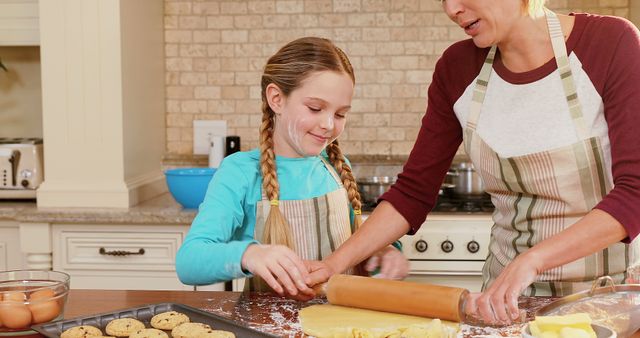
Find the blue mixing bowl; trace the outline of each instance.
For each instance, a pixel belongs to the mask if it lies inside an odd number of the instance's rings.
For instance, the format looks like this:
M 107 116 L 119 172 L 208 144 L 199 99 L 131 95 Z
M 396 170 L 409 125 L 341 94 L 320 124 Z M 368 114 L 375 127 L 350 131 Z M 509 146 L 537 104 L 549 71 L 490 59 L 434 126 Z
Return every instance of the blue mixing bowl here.
M 175 200 L 185 208 L 190 209 L 197 209 L 204 199 L 209 183 L 213 176 L 216 170 L 215 168 L 180 168 L 176 169 L 165 170 L 165 174 L 169 190 Z

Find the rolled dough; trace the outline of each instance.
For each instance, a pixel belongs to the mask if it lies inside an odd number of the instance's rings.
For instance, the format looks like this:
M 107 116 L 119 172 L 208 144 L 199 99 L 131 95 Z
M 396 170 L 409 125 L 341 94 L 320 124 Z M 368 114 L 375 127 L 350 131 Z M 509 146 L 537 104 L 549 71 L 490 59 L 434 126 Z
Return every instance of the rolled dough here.
M 433 319 L 353 308 L 324 304 L 322 305 L 313 305 L 302 309 L 299 313 L 299 318 L 304 333 L 320 338 L 415 338 L 454 338 L 458 330 L 458 324 L 437 319 Z

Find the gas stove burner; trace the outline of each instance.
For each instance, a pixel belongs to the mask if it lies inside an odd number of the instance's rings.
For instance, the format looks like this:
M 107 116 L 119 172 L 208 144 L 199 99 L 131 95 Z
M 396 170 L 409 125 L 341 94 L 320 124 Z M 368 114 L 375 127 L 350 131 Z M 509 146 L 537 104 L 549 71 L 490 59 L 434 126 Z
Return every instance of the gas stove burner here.
M 483 196 L 465 197 L 466 198 L 441 196 L 437 199 L 436 204 L 432 211 L 436 212 L 453 213 L 492 213 L 495 208 L 490 199 L 490 195 L 487 194 Z M 367 212 L 373 211 L 377 205 L 377 203 L 362 203 L 362 211 Z
M 455 197 L 447 197 L 443 196 L 439 197 L 433 210 L 437 212 L 460 213 L 489 213 L 493 212 L 494 208 L 489 195 L 470 198 L 468 197 L 463 198 Z
M 29 138 L 17 137 L 13 138 L 7 137 L 0 137 L 0 144 L 42 144 L 43 142 L 42 138 Z
M 462 211 L 470 212 L 474 212 L 481 211 L 481 210 L 480 206 L 472 201 L 464 201 L 463 203 L 462 201 L 461 207 Z

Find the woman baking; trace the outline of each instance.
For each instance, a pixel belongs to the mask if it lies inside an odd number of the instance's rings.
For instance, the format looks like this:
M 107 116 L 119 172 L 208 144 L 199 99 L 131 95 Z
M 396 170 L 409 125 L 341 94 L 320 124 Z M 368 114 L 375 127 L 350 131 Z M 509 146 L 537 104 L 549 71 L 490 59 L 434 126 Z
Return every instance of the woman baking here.
M 428 107 L 415 145 L 395 185 L 381 198 L 381 202 L 359 231 L 323 262 L 310 262 L 313 282 L 323 281 L 357 263 L 407 233 L 414 234 L 433 206 L 441 183 L 461 142 L 479 174 L 496 208 L 489 252 L 483 271 L 483 291 L 467 300 L 466 311 L 488 322 L 505 324 L 518 317 L 518 295 L 567 295 L 586 288 L 599 276 L 610 275 L 619 283 L 624 281 L 627 269 L 638 263 L 638 240 L 634 240 L 640 231 L 640 55 L 640 36 L 637 28 L 624 19 L 586 14 L 558 15 L 544 8 L 544 0 L 443 0 L 442 5 L 447 15 L 472 38 L 448 47 L 438 62 L 428 92 Z

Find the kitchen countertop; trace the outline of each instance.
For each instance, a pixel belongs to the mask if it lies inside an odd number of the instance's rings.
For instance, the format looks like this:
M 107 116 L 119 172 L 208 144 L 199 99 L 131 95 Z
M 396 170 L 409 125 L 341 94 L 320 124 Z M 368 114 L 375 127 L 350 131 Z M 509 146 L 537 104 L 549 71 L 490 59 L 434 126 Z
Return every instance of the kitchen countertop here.
M 60 223 L 83 224 L 162 225 L 190 225 L 197 213 L 197 209 L 185 209 L 174 200 L 169 192 L 130 208 L 38 208 L 33 200 L 22 201 L 12 200 L 0 200 L 0 221 L 15 221 L 25 223 Z M 465 213 L 431 212 L 428 217 L 432 219 L 454 216 L 464 219 L 482 217 L 488 217 L 492 214 L 487 212 Z M 363 215 L 368 215 L 372 211 L 364 211 Z
M 230 319 L 257 330 L 285 337 L 307 337 L 302 331 L 297 318 L 299 309 L 312 304 L 323 303 L 327 300 L 316 299 L 306 303 L 302 303 L 268 294 L 260 293 L 249 293 L 198 291 L 116 291 L 94 290 L 71 290 L 65 310 L 65 318 L 70 318 L 114 311 L 141 306 L 147 304 L 168 302 L 186 304 Z M 458 337 L 462 338 L 479 337 L 520 337 L 523 324 L 501 328 L 486 328 L 462 325 Z M 520 297 L 520 306 L 528 312 L 530 316 L 539 308 L 551 302 L 553 298 L 543 297 Z M 43 337 L 38 334 L 33 337 Z
M 90 224 L 121 224 L 160 225 L 164 224 L 175 225 L 190 225 L 198 210 L 192 209 L 183 209 L 172 197 L 168 192 L 130 208 L 37 208 L 35 201 L 20 201 L 14 200 L 6 201 L 0 201 L 0 221 L 6 220 L 27 223 L 67 223 Z
M 0 200 L 0 221 L 14 221 L 26 223 L 61 223 L 84 224 L 125 224 L 148 225 L 190 225 L 197 212 L 195 209 L 183 209 L 173 198 L 171 194 L 167 192 L 157 197 L 130 208 L 38 208 L 34 200 Z M 408 157 L 406 156 L 376 155 L 355 155 L 348 157 L 354 166 L 354 174 L 357 170 L 359 176 L 395 176 Z M 207 155 L 188 155 L 166 154 L 162 164 L 165 168 L 193 166 L 198 167 L 207 167 Z

